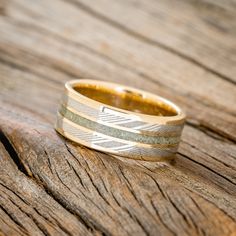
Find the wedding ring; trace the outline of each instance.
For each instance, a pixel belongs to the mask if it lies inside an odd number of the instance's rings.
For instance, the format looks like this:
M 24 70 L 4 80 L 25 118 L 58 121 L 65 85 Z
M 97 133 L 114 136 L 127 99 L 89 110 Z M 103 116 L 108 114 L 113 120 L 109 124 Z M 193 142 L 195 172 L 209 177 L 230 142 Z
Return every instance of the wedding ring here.
M 57 120 L 54 128 L 63 136 L 75 142 L 96 150 L 111 154 L 139 160 L 152 161 L 158 161 L 172 159 L 177 151 L 185 119 L 185 115 L 179 107 L 166 99 L 148 92 L 113 83 L 85 79 L 69 81 L 65 85 L 65 91 L 62 97 L 60 107 L 57 114 Z

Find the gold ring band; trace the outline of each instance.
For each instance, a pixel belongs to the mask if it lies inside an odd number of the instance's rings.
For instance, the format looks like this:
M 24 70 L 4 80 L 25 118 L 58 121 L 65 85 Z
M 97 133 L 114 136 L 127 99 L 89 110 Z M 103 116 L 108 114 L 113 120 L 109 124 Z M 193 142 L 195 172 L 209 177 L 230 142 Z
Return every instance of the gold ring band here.
M 177 105 L 159 96 L 137 89 L 113 83 L 85 79 L 69 81 L 65 85 L 65 91 L 62 97 L 61 104 L 57 114 L 57 120 L 55 125 L 55 129 L 66 138 L 93 149 L 116 155 L 134 159 L 150 161 L 159 161 L 173 158 L 177 150 L 185 119 L 185 115 Z

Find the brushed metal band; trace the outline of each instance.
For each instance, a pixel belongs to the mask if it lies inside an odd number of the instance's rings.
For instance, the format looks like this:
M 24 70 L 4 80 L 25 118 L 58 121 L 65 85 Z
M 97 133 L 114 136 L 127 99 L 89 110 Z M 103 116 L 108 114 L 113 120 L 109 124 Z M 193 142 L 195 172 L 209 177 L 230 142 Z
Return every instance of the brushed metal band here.
M 185 119 L 185 116 L 178 106 L 163 98 L 144 91 L 112 83 L 84 79 L 80 80 L 69 81 L 65 85 L 65 91 L 62 97 L 60 107 L 58 111 L 55 128 L 59 133 L 73 141 L 94 149 L 108 153 L 134 159 L 150 161 L 158 161 L 173 158 L 177 150 Z M 158 115 L 160 111 L 165 115 Z

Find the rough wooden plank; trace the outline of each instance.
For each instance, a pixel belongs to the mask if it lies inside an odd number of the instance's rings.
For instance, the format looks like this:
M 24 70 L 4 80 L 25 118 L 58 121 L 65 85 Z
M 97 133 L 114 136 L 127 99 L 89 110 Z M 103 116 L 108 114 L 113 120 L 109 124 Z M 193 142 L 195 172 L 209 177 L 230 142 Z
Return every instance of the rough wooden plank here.
M 9 154 L 0 142 L 0 235 L 64 235 L 91 235 L 91 230 L 87 228 L 84 224 L 79 221 L 81 220 L 69 212 L 49 195 L 46 191 L 33 180 L 20 171 L 18 167 L 22 169 L 21 166 L 15 166 L 14 159 L 19 164 L 19 162 L 6 138 L 1 132 L 1 140 L 9 150 L 12 156 L 9 156 Z
M 16 167 L 2 146 L 1 148 L 4 158 L 2 163 L 11 163 L 10 167 L 0 166 L 0 179 L 24 200 L 20 201 L 14 194 L 10 194 L 8 189 L 1 188 L 0 228 L 4 234 L 25 234 L 24 228 L 18 225 L 11 219 L 16 219 L 28 229 L 31 223 L 36 231 L 43 234 L 56 235 L 70 223 L 70 227 L 65 234 L 78 235 L 91 234 L 116 235 L 233 235 L 236 230 L 236 189 L 235 184 L 236 154 L 235 141 L 236 137 L 235 102 L 235 85 L 221 75 L 225 73 L 221 67 L 214 73 L 209 69 L 217 60 L 209 64 L 207 69 L 180 56 L 164 47 L 159 47 L 143 41 L 139 38 L 102 19 L 81 4 L 76 6 L 70 1 L 42 1 L 33 3 L 27 0 L 17 1 L 12 0 L 1 5 L 0 28 L 0 81 L 1 85 L 0 96 L 0 127 L 3 133 L 2 140 L 19 169 L 15 171 Z M 169 98 L 185 108 L 188 114 L 188 123 L 184 130 L 179 152 L 174 163 L 146 163 L 117 158 L 87 149 L 64 139 L 54 131 L 53 126 L 59 98 L 63 90 L 63 84 L 66 80 L 80 77 L 85 76 L 123 83 L 142 88 Z M 29 188 L 25 193 L 17 177 L 24 180 Z M 183 1 L 185 14 L 191 4 Z M 50 205 L 59 207 L 54 210 L 55 214 L 52 218 Z M 37 195 L 27 195 L 33 189 L 37 189 Z M 132 1 L 115 3 L 125 6 Z M 141 6 L 151 7 L 151 0 Z M 170 2 L 159 1 L 165 6 Z M 26 221 L 22 220 L 27 212 Z M 97 6 L 91 6 L 98 11 Z M 30 203 L 25 206 L 24 201 Z
M 234 220 L 235 204 L 233 197 L 213 185 L 208 183 L 198 176 L 192 179 L 189 172 L 187 176 L 183 170 L 179 171 L 170 166 L 162 166 L 157 164 L 154 169 L 147 171 L 145 167 L 140 168 L 136 162 L 129 164 L 121 162 L 110 156 L 88 150 L 64 141 L 55 134 L 52 127 L 43 124 L 37 119 L 31 123 L 24 121 L 24 117 L 19 118 L 17 113 L 5 111 L 1 119 L 1 124 L 10 118 L 8 125 L 4 127 L 3 131 L 10 140 L 29 174 L 39 180 L 44 186 L 58 201 L 94 227 L 100 230 L 105 234 L 124 235 L 131 234 L 168 235 L 174 232 L 184 235 L 194 235 L 200 232 L 212 235 L 230 235 L 236 227 Z M 178 162 L 182 162 L 184 158 L 179 158 Z M 201 197 L 202 190 L 205 198 Z M 179 222 L 178 226 L 173 222 Z M 222 227 L 225 223 L 228 227 Z
M 182 235 L 229 235 L 235 231 L 236 208 L 235 199 L 236 191 L 234 179 L 235 160 L 233 156 L 235 152 L 235 146 L 218 141 L 204 133 L 191 128 L 185 129 L 180 149 L 180 153 L 174 165 L 156 164 L 149 165 L 134 161 L 126 163 L 124 159 L 120 161 L 113 157 L 77 146 L 59 137 L 53 129 L 52 125 L 44 118 L 50 110 L 53 110 L 56 104 L 56 99 L 51 104 L 47 102 L 53 93 L 58 93 L 48 84 L 56 84 L 35 77 L 29 76 L 33 81 L 30 87 L 39 96 L 28 103 L 33 107 L 40 102 L 41 106 L 45 106 L 45 111 L 40 114 L 33 109 L 30 111 L 20 107 L 5 104 L 1 114 L 0 126 L 14 147 L 28 174 L 35 178 L 64 206 L 93 227 L 105 234 L 117 235 L 121 234 L 154 235 L 158 234 L 165 235 L 177 234 Z M 220 145 L 228 145 L 224 159 L 228 166 L 228 170 L 221 161 L 222 153 Z M 205 142 L 216 148 L 211 153 L 202 155 L 203 151 L 207 152 Z M 22 78 L 26 77 L 27 72 L 14 73 L 14 68 L 11 73 Z M 21 98 L 26 97 L 26 93 L 22 91 Z M 22 79 L 20 83 L 25 84 L 26 80 Z M 47 86 L 51 93 L 45 92 Z

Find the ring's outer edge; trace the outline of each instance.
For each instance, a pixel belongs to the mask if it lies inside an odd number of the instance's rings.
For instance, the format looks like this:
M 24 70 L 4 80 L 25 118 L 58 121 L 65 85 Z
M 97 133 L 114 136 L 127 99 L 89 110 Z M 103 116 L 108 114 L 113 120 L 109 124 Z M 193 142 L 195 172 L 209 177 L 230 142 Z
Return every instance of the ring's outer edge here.
M 113 83 L 84 79 L 68 81 L 65 85 L 65 90 L 58 113 L 55 128 L 61 135 L 75 142 L 96 150 L 132 159 L 148 161 L 160 161 L 172 159 L 177 151 L 185 119 L 185 115 L 181 109 L 169 100 L 141 90 Z M 101 103 L 85 96 L 74 90 L 73 87 L 82 83 L 83 84 L 92 84 L 111 87 L 117 86 L 147 95 L 153 99 L 157 99 L 173 107 L 176 111 L 178 115 L 172 116 L 160 116 L 148 115 L 125 110 Z M 142 144 L 143 141 L 137 138 L 143 135 L 149 140 L 154 140 L 150 144 L 157 139 L 160 145 L 151 145 Z M 178 139 L 177 143 L 173 146 L 169 145 L 161 145 L 164 140 L 172 140 L 173 133 Z M 126 123 L 135 127 L 121 127 Z M 102 129 L 104 125 L 106 133 L 103 133 Z M 169 132 L 170 130 L 178 130 L 178 132 Z M 82 123 L 76 120 L 82 119 Z M 138 126 L 134 126 L 137 122 Z M 115 135 L 117 131 L 119 135 Z M 129 136 L 133 139 L 129 140 Z M 88 125 L 83 122 L 88 122 Z M 167 138 L 160 138 L 163 136 Z M 61 112 L 62 108 L 64 112 Z

